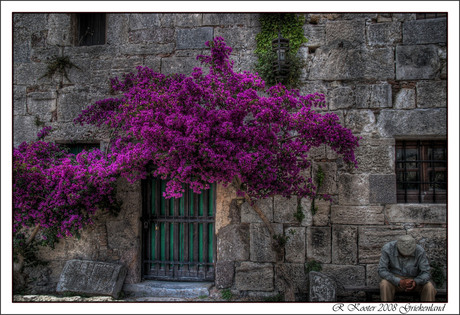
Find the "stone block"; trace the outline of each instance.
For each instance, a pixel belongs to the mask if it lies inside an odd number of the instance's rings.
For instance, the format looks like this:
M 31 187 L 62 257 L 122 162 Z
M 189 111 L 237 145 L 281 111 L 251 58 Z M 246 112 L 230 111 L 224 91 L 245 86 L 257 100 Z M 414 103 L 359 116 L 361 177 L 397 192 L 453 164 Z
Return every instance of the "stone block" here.
M 263 221 L 255 211 L 249 204 L 248 202 L 244 202 L 241 206 L 241 222 L 246 223 L 262 223 Z M 273 198 L 268 198 L 260 200 L 256 201 L 256 206 L 261 210 L 269 221 L 273 221 Z
M 381 279 L 378 273 L 378 264 L 367 264 L 366 267 L 366 286 L 371 287 L 379 287 L 379 286 Z
M 258 29 L 252 28 L 243 28 L 236 26 L 232 26 L 234 27 L 216 28 L 214 30 L 214 37 L 224 37 L 226 44 L 234 49 L 233 51 L 240 49 L 244 49 L 255 50 L 257 44 L 255 39 L 256 35 L 260 32 Z
M 340 44 L 346 47 L 355 47 L 361 45 L 365 43 L 365 21 L 360 19 L 355 20 L 343 21 L 328 21 L 326 25 L 326 41 L 327 45 L 336 45 Z
M 422 246 L 425 250 L 429 261 L 433 263 L 434 261 L 442 265 L 447 266 L 447 232 L 445 228 L 416 228 L 408 231 L 408 235 L 409 234 L 415 238 L 418 244 Z
M 153 28 L 151 29 L 144 29 L 131 31 L 129 34 L 129 41 L 132 43 L 141 43 L 145 42 L 150 43 L 158 43 L 162 44 L 174 42 L 174 36 L 175 32 L 174 28 Z
M 430 19 L 410 21 L 403 23 L 403 45 L 417 45 L 421 44 L 442 43 L 447 43 L 447 18 L 438 18 L 436 19 Z
M 60 13 L 53 14 L 49 14 L 48 19 L 48 29 L 47 44 L 51 45 L 60 46 L 67 46 L 71 45 L 72 38 L 71 33 L 72 35 L 71 26 L 71 18 L 70 14 Z
M 130 14 L 129 17 L 129 28 L 132 32 L 132 30 L 146 29 L 150 29 L 161 26 L 161 15 L 157 13 L 146 13 L 138 14 L 140 13 L 136 13 L 134 14 Z
M 271 235 L 264 223 L 251 223 L 250 226 L 250 260 L 258 262 L 276 262 L 276 251 L 272 249 L 273 240 Z M 272 224 L 276 234 L 283 234 L 282 224 Z
M 305 44 L 309 47 L 318 47 L 324 45 L 326 42 L 326 29 L 325 25 L 304 24 L 303 27 L 304 33 L 304 35 L 308 40 L 309 41 Z
M 385 216 L 390 223 L 413 223 L 418 224 L 447 224 L 447 209 L 446 205 L 436 204 L 394 204 L 392 205 L 387 205 L 385 208 Z
M 64 92 L 58 96 L 57 103 L 57 117 L 59 122 L 69 122 L 76 118 L 80 114 L 82 110 L 89 106 L 90 104 L 88 97 L 88 90 L 84 89 L 78 89 L 70 88 L 69 90 Z
M 213 39 L 213 28 L 209 27 L 200 27 L 202 28 L 190 29 L 178 29 L 177 32 L 176 49 L 201 49 L 206 48 L 205 43 Z
M 203 15 L 204 14 L 198 13 L 189 13 L 185 14 L 174 14 L 175 20 L 175 25 L 179 27 L 197 27 L 202 25 Z
M 249 25 L 250 14 L 234 13 L 215 13 L 211 14 L 203 14 L 203 25 L 222 26 L 236 26 L 238 25 L 243 26 Z
M 345 296 L 355 294 L 347 292 L 342 288 L 345 286 L 365 286 L 365 266 L 349 265 L 340 265 L 330 264 L 328 265 L 323 265 L 322 273 L 330 277 L 335 280 L 337 287 L 337 296 Z
M 285 198 L 281 196 L 274 196 L 274 222 L 285 223 L 295 223 L 297 222 L 293 214 L 297 211 L 297 198 L 294 196 L 290 198 Z
M 32 115 L 39 118 L 43 122 L 50 122 L 52 118 L 52 114 L 56 109 L 56 93 L 52 92 L 35 92 L 27 94 L 27 108 L 28 114 Z
M 233 70 L 238 73 L 240 73 L 244 71 L 248 71 L 255 72 L 255 66 L 258 60 L 258 58 L 255 54 L 253 50 L 248 49 L 248 50 L 244 49 L 239 51 L 235 54 L 232 53 L 232 56 L 229 58 L 234 61 L 234 65 Z
M 119 53 L 123 55 L 158 55 L 162 54 L 165 55 L 170 54 L 174 52 L 175 47 L 174 43 L 158 44 L 153 45 L 150 43 L 143 43 L 139 44 L 119 45 Z
M 432 79 L 436 78 L 441 68 L 441 66 L 437 51 L 436 46 L 432 45 L 414 45 L 410 46 L 396 46 L 396 80 L 415 80 Z
M 200 62 L 193 57 L 173 57 L 169 58 L 161 58 L 161 73 L 166 74 L 180 73 L 190 75 L 193 70 L 193 68 L 197 67 L 201 67 Z
M 417 95 L 417 107 L 420 108 L 439 108 L 437 107 L 446 108 L 447 106 L 447 81 L 421 81 L 417 83 L 416 87 Z
M 367 43 L 372 46 L 380 46 L 393 45 L 401 42 L 402 38 L 401 31 L 401 22 L 391 22 L 389 23 L 384 23 L 370 24 L 367 28 Z
M 285 258 L 286 262 L 295 263 L 304 263 L 306 254 L 305 252 L 306 244 L 306 237 L 305 239 L 306 231 L 306 227 L 290 227 L 285 229 L 284 235 L 289 236 L 289 239 L 286 244 L 285 249 Z
M 339 176 L 339 205 L 367 205 L 369 202 L 369 175 L 356 175 L 344 174 Z
M 352 108 L 354 104 L 354 97 L 353 91 L 351 87 L 340 87 L 333 89 L 328 93 L 327 97 L 327 101 L 329 108 L 329 110 L 333 110 L 342 109 Z
M 317 49 L 310 63 L 310 68 L 308 80 L 359 80 L 366 79 L 385 80 L 394 78 L 394 53 L 393 48 L 383 48 L 369 49 L 363 48 L 349 49 L 337 47 L 324 46 Z
M 402 136 L 406 137 L 411 136 L 415 136 L 419 138 L 425 136 L 446 136 L 447 132 L 447 111 L 443 108 L 437 108 L 435 109 L 417 109 L 408 111 L 404 110 L 382 110 L 377 121 L 377 129 L 382 137 L 388 138 Z
M 156 56 L 146 56 L 144 59 L 144 66 L 146 66 L 156 72 L 160 72 L 161 64 L 161 58 Z
M 308 284 L 309 282 L 308 289 L 308 300 L 311 302 L 335 302 L 336 300 L 337 285 L 334 279 L 320 272 L 311 271 L 308 275 L 309 279 Z
M 406 231 L 402 228 L 393 227 L 387 226 L 383 227 L 369 226 L 359 226 L 358 251 L 359 255 L 358 260 L 360 264 L 374 263 L 378 263 L 380 259 L 382 246 L 389 242 L 395 240 L 400 236 L 406 234 Z
M 277 265 L 276 266 L 275 270 L 276 274 L 275 285 L 275 290 L 285 292 L 286 288 L 285 287 L 285 283 L 282 279 L 282 275 L 285 275 L 287 278 L 291 279 L 294 286 L 295 293 L 305 293 L 307 290 L 308 280 L 305 273 L 305 269 L 304 264 L 298 264 L 285 263 Z
M 116 249 L 125 248 L 130 248 L 135 247 L 138 242 L 138 236 L 140 227 L 138 223 L 140 218 L 137 218 L 137 220 L 111 220 L 107 222 L 107 226 L 108 246 L 111 248 L 118 248 Z M 135 221 L 131 223 L 130 221 Z
M 13 62 L 16 63 L 30 63 L 31 49 L 30 36 L 31 35 L 24 32 L 17 31 L 13 31 Z
M 370 194 L 369 199 L 370 203 L 391 204 L 396 203 L 396 175 L 374 175 L 370 174 L 369 177 L 369 190 Z
M 360 147 L 356 150 L 355 154 L 358 164 L 358 168 L 350 170 L 353 173 L 389 174 L 394 174 L 394 163 L 395 159 L 394 146 L 395 144 L 394 139 L 368 139 L 364 138 L 360 140 Z
M 354 101 L 356 108 L 367 108 L 371 109 L 384 108 L 392 107 L 392 94 L 391 85 L 387 84 L 372 84 L 368 85 L 357 85 L 354 92 Z
M 107 14 L 107 37 L 106 42 L 110 45 L 117 45 L 124 44 L 128 42 L 129 23 L 129 14 L 123 14 L 116 13 L 112 14 Z
M 230 224 L 220 228 L 216 236 L 217 240 L 217 261 L 244 261 L 249 260 L 250 254 L 249 247 L 250 249 L 250 241 L 249 224 Z
M 375 124 L 376 120 L 374 112 L 371 110 L 350 110 L 346 113 L 345 120 L 345 126 L 350 129 L 351 129 L 353 133 L 371 133 L 375 128 Z
M 323 263 L 331 263 L 331 231 L 330 227 L 307 227 L 307 259 L 316 260 Z
M 12 16 L 13 28 L 23 28 L 29 31 L 46 29 L 48 22 L 48 13 L 14 13 Z
M 317 208 L 317 212 L 315 214 L 312 218 L 312 224 L 315 226 L 328 226 L 330 222 L 331 204 L 331 202 L 327 201 L 317 200 L 316 199 L 315 204 Z
M 248 291 L 272 291 L 274 288 L 274 274 L 273 265 L 270 263 L 241 262 L 239 266 L 236 267 L 235 274 L 235 287 L 237 290 Z
M 241 222 L 241 212 L 240 207 L 243 202 L 241 198 L 236 200 L 236 190 L 230 185 L 226 187 L 219 183 L 216 187 L 216 199 L 215 203 L 216 207 L 215 222 L 215 232 L 217 236 L 221 228 L 230 224 L 234 224 L 239 225 Z
M 64 267 L 56 291 L 59 293 L 72 293 L 90 295 L 109 295 L 117 299 L 122 288 L 126 273 L 126 269 L 123 265 L 104 262 L 100 262 L 83 260 L 69 260 Z
M 415 91 L 416 90 L 412 89 L 402 88 L 396 95 L 394 104 L 394 108 L 397 109 L 414 109 L 416 105 L 415 98 Z
M 47 71 L 47 67 L 46 63 L 41 63 L 24 63 L 14 64 L 13 71 L 13 84 L 17 84 L 29 86 L 40 84 L 44 84 L 54 82 L 50 79 L 46 78 L 39 80 Z
M 332 230 L 332 263 L 344 265 L 349 264 L 357 264 L 357 248 L 358 226 L 340 225 L 334 224 Z
M 14 85 L 13 88 L 13 114 L 14 116 L 19 115 L 26 115 L 27 110 L 26 103 L 26 88 L 27 87 L 23 86 Z
M 318 184 L 316 179 L 319 169 L 321 169 L 323 174 L 324 174 L 324 178 L 321 186 L 319 187 L 318 192 L 320 194 L 324 194 L 333 195 L 337 193 L 337 164 L 333 162 L 332 163 L 328 162 L 317 162 L 312 165 L 314 183 L 317 185 Z
M 36 136 L 39 130 L 36 124 L 36 118 L 33 116 L 13 116 L 13 146 L 15 147 L 25 141 L 28 142 L 32 141 L 37 140 Z
M 331 208 L 331 222 L 334 224 L 364 224 L 362 225 L 372 224 L 377 225 L 384 224 L 384 210 L 382 206 L 336 206 L 332 205 Z
M 218 289 L 230 288 L 233 284 L 234 277 L 235 275 L 235 271 L 234 262 L 232 261 L 217 261 L 216 264 L 215 280 L 215 284 Z

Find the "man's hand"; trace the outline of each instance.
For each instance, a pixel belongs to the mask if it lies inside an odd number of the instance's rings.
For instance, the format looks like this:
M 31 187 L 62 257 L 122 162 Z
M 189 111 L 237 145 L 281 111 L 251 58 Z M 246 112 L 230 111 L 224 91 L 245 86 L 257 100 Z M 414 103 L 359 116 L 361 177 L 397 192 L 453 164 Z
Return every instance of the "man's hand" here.
M 416 285 L 415 281 L 412 279 L 404 279 L 400 280 L 399 286 L 407 292 L 412 291 L 414 288 L 415 290 Z

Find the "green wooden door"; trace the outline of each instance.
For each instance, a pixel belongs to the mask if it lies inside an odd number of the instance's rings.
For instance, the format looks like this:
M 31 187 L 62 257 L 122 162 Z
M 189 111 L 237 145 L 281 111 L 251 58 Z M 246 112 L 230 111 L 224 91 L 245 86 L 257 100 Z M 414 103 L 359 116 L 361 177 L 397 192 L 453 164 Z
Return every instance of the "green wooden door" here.
M 143 224 L 143 275 L 145 279 L 189 281 L 208 281 L 214 279 L 215 245 L 214 229 L 215 221 L 215 189 L 214 185 L 200 194 L 196 194 L 188 188 L 181 199 L 166 199 L 162 196 L 167 182 L 156 178 L 151 178 L 143 182 L 143 206 L 144 214 L 142 218 Z

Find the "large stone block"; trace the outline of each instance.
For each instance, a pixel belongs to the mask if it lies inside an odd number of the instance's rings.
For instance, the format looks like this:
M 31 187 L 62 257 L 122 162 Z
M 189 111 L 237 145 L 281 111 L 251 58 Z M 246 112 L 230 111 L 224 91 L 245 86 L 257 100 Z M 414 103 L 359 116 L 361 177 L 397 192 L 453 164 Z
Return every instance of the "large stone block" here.
M 118 45 L 123 44 L 128 42 L 129 20 L 129 14 L 107 14 L 107 38 L 106 42 L 110 45 Z
M 377 121 L 377 128 L 381 136 L 387 138 L 402 136 L 406 137 L 411 136 L 421 137 L 424 136 L 446 136 L 447 132 L 447 113 L 446 109 L 441 108 L 437 109 L 417 109 L 408 111 L 406 110 L 382 110 Z
M 62 272 L 56 291 L 59 293 L 67 293 L 65 292 L 89 295 L 109 295 L 117 299 L 122 288 L 126 273 L 126 269 L 123 265 L 104 262 L 100 262 L 81 260 L 69 260 L 66 264 Z
M 332 264 L 357 264 L 357 247 L 358 227 L 354 226 L 344 225 L 339 225 L 335 224 L 332 229 Z
M 250 206 L 248 202 L 244 202 L 241 206 L 241 222 L 246 223 L 261 223 L 263 222 L 259 215 L 255 211 L 252 206 Z M 265 216 L 269 221 L 273 221 L 273 198 L 265 198 L 267 199 L 258 200 L 255 205 L 262 211 Z
M 331 208 L 331 222 L 337 224 L 376 224 L 374 225 L 384 224 L 384 216 L 383 207 L 379 206 L 336 206 L 332 205 Z
M 308 275 L 309 278 L 308 283 L 308 300 L 311 302 L 335 302 L 336 298 L 337 288 L 336 281 L 330 277 L 320 272 L 311 271 Z
M 81 112 L 81 111 L 91 104 L 88 98 L 88 89 L 77 89 L 71 88 L 64 92 L 58 96 L 57 110 L 57 117 L 59 122 L 69 122 L 76 118 Z
M 388 242 L 395 240 L 400 236 L 406 234 L 406 232 L 403 228 L 399 228 L 390 226 L 381 227 L 371 226 L 363 226 L 359 227 L 358 250 L 359 255 L 358 260 L 360 264 L 365 263 L 378 263 L 381 255 L 381 250 L 383 246 Z
M 404 223 L 427 224 L 447 224 L 447 209 L 446 205 L 436 204 L 394 204 L 392 205 L 387 205 L 385 208 L 385 215 L 387 219 L 390 223 Z
M 336 45 L 340 44 L 346 47 L 353 47 L 361 45 L 365 43 L 365 21 L 362 19 L 356 19 L 358 20 L 340 21 L 329 21 L 326 25 L 326 39 L 327 45 Z
M 182 73 L 183 74 L 190 75 L 195 67 L 199 67 L 201 66 L 200 62 L 193 57 L 172 57 L 170 58 L 162 58 L 161 63 L 161 73 L 166 74 Z
M 394 105 L 394 109 L 414 109 L 416 105 L 415 98 L 415 89 L 411 89 L 403 88 L 396 95 Z
M 370 194 L 369 199 L 370 203 L 374 203 L 389 204 L 396 203 L 396 175 L 372 175 L 372 173 L 369 177 L 369 188 Z
M 425 250 L 428 258 L 431 263 L 436 262 L 441 264 L 447 267 L 447 232 L 445 228 L 414 228 L 416 229 L 409 230 L 408 234 L 412 235 L 416 240 L 418 244 L 422 246 Z
M 201 26 L 202 24 L 203 14 L 199 13 L 189 13 L 185 14 L 174 14 L 175 20 L 175 25 L 179 27 L 194 27 Z
M 297 222 L 294 215 L 297 210 L 297 198 L 294 196 L 290 198 L 285 198 L 281 196 L 274 196 L 274 222 L 285 223 L 295 223 Z
M 48 13 L 14 13 L 12 17 L 13 27 L 16 28 L 23 28 L 29 31 L 40 30 L 46 29 L 48 22 Z
M 72 36 L 71 25 L 71 18 L 70 14 L 60 13 L 53 14 L 49 14 L 48 19 L 48 30 L 47 43 L 50 45 L 63 46 L 67 46 L 71 45 Z
M 307 227 L 307 259 L 311 259 L 316 260 L 323 263 L 331 263 L 331 231 L 330 227 Z
M 202 28 L 190 29 L 178 29 L 177 32 L 176 49 L 199 49 L 206 48 L 205 43 L 213 39 L 213 28 L 209 27 L 200 27 Z
M 170 54 L 174 52 L 175 47 L 174 43 L 158 44 L 153 45 L 150 43 L 142 43 L 140 44 L 128 44 L 118 46 L 120 54 L 125 55 L 157 55 L 162 54 L 166 55 Z
M 371 109 L 392 107 L 392 96 L 391 85 L 387 84 L 371 84 L 369 85 L 357 85 L 354 92 L 355 104 L 356 108 L 367 108 Z
M 417 83 L 416 89 L 417 93 L 417 108 L 433 108 L 438 107 L 447 108 L 447 81 L 422 81 Z
M 319 169 L 321 169 L 323 174 L 324 174 L 324 178 L 322 184 L 318 190 L 318 194 L 324 194 L 333 195 L 337 193 L 337 164 L 335 163 L 322 162 L 318 162 L 313 164 L 312 168 L 313 172 L 313 177 L 317 186 L 316 180 Z
M 132 30 L 146 29 L 150 29 L 161 26 L 161 15 L 157 13 L 146 13 L 138 14 L 140 13 L 136 13 L 134 14 L 130 14 L 129 17 L 129 29 Z
M 249 247 L 250 249 L 250 241 L 249 224 L 230 224 L 220 228 L 216 236 L 217 240 L 217 260 L 222 261 L 242 261 L 249 260 L 250 254 Z
M 39 129 L 36 123 L 36 118 L 33 116 L 14 116 L 13 121 L 13 146 L 18 146 L 21 142 L 28 141 L 26 142 L 37 140 L 36 136 Z
M 25 33 L 25 32 L 16 31 L 14 32 L 13 33 L 13 62 L 16 63 L 29 63 L 31 62 L 30 58 L 31 54 L 30 34 Z
M 50 122 L 52 118 L 52 114 L 56 109 L 56 93 L 52 92 L 36 92 L 27 94 L 27 109 L 28 113 L 34 116 L 39 118 L 43 122 Z
M 285 229 L 285 235 L 290 237 L 286 244 L 285 249 L 285 258 L 286 262 L 295 263 L 304 263 L 306 254 L 305 252 L 306 246 L 306 227 L 290 227 Z
M 309 47 L 318 47 L 324 45 L 326 42 L 326 29 L 325 25 L 305 24 L 304 23 L 303 28 L 305 36 L 308 40 L 309 41 L 305 44 Z
M 222 289 L 231 287 L 233 284 L 234 277 L 235 275 L 235 271 L 234 262 L 232 261 L 217 261 L 216 264 L 215 280 L 215 284 L 218 289 Z
M 369 175 L 356 175 L 344 174 L 339 176 L 339 205 L 365 205 L 369 203 Z
M 375 128 L 375 124 L 376 120 L 374 112 L 371 110 L 350 110 L 346 113 L 345 120 L 345 126 L 350 129 L 354 133 L 371 133 Z
M 218 14 L 215 13 L 211 14 L 203 14 L 203 25 L 224 26 L 244 26 L 249 25 L 250 14 L 234 13 L 220 13 Z
M 328 226 L 330 222 L 331 204 L 331 202 L 329 201 L 316 200 L 315 203 L 316 208 L 317 206 L 317 210 L 315 214 L 312 218 L 312 224 L 315 226 Z
M 24 86 L 20 86 L 16 85 L 14 86 L 13 87 L 13 115 L 26 115 L 27 110 L 26 103 L 26 87 Z
M 353 49 L 338 48 L 327 46 L 317 49 L 311 62 L 308 80 L 359 80 L 366 79 L 385 80 L 394 78 L 394 53 L 392 48 L 387 48 L 367 49 L 363 48 Z
M 394 139 L 376 139 L 364 138 L 360 140 L 360 146 L 355 153 L 356 159 L 358 163 L 358 168 L 350 170 L 353 173 L 389 174 L 394 174 L 394 163 L 395 159 L 394 146 Z
M 441 66 L 436 46 L 432 45 L 416 45 L 412 46 L 396 46 L 396 79 L 400 80 L 433 79 L 437 77 Z
M 256 35 L 260 32 L 258 29 L 252 28 L 243 28 L 236 26 L 232 26 L 234 27 L 216 28 L 214 30 L 214 37 L 224 37 L 226 44 L 234 49 L 234 51 L 238 49 L 243 49 L 243 50 L 247 49 L 254 50 L 257 44 L 255 39 Z
M 129 41 L 133 43 L 141 43 L 145 42 L 152 43 L 161 43 L 159 44 L 172 43 L 174 40 L 174 36 L 175 32 L 174 28 L 154 28 L 150 29 L 144 29 L 131 31 L 129 34 Z
M 378 273 L 378 264 L 367 264 L 366 267 L 366 286 L 371 287 L 379 287 L 379 286 L 381 279 Z
M 327 99 L 328 105 L 330 110 L 332 110 L 352 108 L 354 104 L 354 98 L 353 89 L 350 87 L 340 87 L 333 89 L 328 92 Z
M 283 292 L 286 290 L 285 283 L 282 279 L 282 275 L 288 276 L 287 278 L 291 279 L 294 287 L 295 293 L 305 293 L 307 290 L 307 277 L 306 277 L 304 264 L 298 264 L 285 263 L 277 265 L 276 266 L 275 270 L 276 274 L 275 285 L 275 290 Z
M 270 263 L 241 262 L 239 266 L 236 267 L 235 276 L 235 287 L 237 290 L 248 291 L 272 291 L 274 288 L 274 274 L 273 265 Z
M 262 262 L 276 262 L 276 251 L 272 249 L 273 240 L 271 235 L 264 223 L 251 223 L 250 226 L 250 257 L 251 261 Z M 283 233 L 282 224 L 272 224 L 276 234 L 280 235 Z
M 345 291 L 343 288 L 345 286 L 365 286 L 365 266 L 347 265 L 340 265 L 330 264 L 328 265 L 323 265 L 322 273 L 323 273 L 335 280 L 337 287 L 337 295 L 344 296 L 351 293 Z
M 369 45 L 374 46 L 380 46 L 393 45 L 401 42 L 402 37 L 401 32 L 401 22 L 392 22 L 390 23 L 384 23 L 370 24 L 367 28 L 367 41 Z
M 436 19 L 428 19 L 422 20 L 408 21 L 403 24 L 403 44 L 406 45 L 431 44 L 432 43 L 447 43 L 447 18 L 438 18 Z

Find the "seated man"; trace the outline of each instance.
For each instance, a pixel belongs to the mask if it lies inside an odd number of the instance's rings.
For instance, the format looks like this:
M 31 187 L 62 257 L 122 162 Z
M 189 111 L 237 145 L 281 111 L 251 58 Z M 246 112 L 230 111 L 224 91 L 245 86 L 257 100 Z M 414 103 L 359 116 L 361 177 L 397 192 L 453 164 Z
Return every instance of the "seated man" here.
M 380 284 L 381 301 L 390 302 L 394 299 L 395 292 L 399 292 L 404 291 L 408 292 L 413 291 L 420 293 L 420 300 L 424 302 L 435 301 L 436 290 L 430 281 L 430 266 L 425 251 L 420 245 L 416 245 L 415 239 L 409 235 L 400 236 L 397 241 L 391 241 L 383 246 L 378 271 L 381 278 L 383 279 Z

